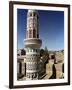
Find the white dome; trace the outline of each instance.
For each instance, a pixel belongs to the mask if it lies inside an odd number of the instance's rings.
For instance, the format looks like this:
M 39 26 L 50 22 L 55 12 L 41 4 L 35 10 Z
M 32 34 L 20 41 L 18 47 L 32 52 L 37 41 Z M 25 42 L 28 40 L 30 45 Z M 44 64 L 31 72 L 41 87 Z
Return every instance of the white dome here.
M 32 12 L 36 12 L 37 14 L 37 11 L 33 9 L 29 9 L 31 10 L 28 10 L 28 13 Z

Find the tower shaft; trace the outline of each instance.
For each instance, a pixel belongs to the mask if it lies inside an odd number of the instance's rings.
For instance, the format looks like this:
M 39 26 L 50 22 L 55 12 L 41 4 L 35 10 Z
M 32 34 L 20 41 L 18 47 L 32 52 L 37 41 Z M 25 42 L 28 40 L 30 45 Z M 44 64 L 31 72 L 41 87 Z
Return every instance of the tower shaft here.
M 25 42 L 26 54 L 26 79 L 30 79 L 30 80 L 34 79 L 38 79 L 39 78 L 38 74 L 39 72 L 39 68 L 40 54 L 40 49 L 42 42 L 39 38 L 39 22 L 38 17 L 39 19 L 38 12 L 35 10 L 28 10 L 27 17 L 27 27 L 26 38 L 24 42 Z

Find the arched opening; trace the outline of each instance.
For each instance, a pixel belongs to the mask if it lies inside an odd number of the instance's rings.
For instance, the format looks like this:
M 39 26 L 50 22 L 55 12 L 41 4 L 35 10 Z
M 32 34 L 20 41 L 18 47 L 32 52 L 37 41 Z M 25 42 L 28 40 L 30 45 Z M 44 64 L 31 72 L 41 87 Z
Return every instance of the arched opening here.
M 36 38 L 36 30 L 34 28 L 33 33 L 33 38 Z
M 29 38 L 32 38 L 32 30 L 29 30 Z
M 32 15 L 32 13 L 29 13 L 30 18 Z

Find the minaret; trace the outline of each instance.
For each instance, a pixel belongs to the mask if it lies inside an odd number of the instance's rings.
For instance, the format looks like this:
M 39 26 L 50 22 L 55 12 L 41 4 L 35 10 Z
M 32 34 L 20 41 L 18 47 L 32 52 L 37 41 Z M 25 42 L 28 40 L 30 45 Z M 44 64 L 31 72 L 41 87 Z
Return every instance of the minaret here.
M 24 41 L 25 46 L 26 50 L 26 79 L 31 80 L 35 79 L 39 79 L 39 70 L 40 56 L 40 49 L 42 42 L 40 38 L 39 37 L 39 16 L 37 11 L 35 10 L 28 10 L 27 17 L 27 26 L 26 39 Z

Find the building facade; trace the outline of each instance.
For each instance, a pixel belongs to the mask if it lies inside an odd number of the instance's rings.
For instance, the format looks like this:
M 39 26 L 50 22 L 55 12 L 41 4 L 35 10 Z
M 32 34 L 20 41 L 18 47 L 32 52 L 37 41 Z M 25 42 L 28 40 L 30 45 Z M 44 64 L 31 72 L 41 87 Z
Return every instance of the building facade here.
M 40 69 L 39 70 L 40 56 L 40 49 L 42 42 L 40 38 L 39 37 L 39 16 L 37 11 L 35 10 L 28 10 L 27 17 L 27 24 L 26 39 L 24 41 L 26 52 L 26 81 L 27 79 L 30 80 L 39 79 L 39 75 Z

